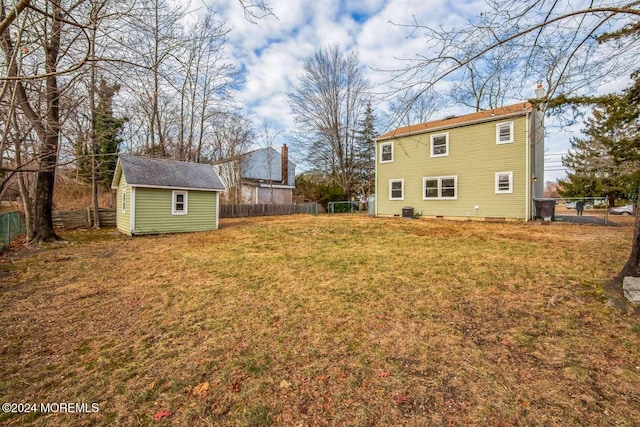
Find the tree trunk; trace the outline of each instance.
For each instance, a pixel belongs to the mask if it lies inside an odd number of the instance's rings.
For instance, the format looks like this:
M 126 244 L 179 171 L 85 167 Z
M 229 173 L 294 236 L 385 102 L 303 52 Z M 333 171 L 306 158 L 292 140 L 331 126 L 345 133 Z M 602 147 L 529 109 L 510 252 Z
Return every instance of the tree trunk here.
M 54 231 L 52 217 L 53 192 L 58 151 L 58 142 L 60 131 L 59 107 L 60 95 L 56 76 L 58 56 L 60 47 L 63 13 L 59 3 L 53 2 L 54 10 L 51 28 L 51 37 L 46 46 L 46 58 L 45 67 L 48 74 L 46 81 L 46 97 L 49 108 L 46 115 L 42 133 L 40 148 L 40 165 L 36 180 L 34 210 L 34 234 L 29 243 L 38 243 L 43 241 L 58 240 L 59 238 Z
M 640 277 L 640 215 L 638 215 L 638 210 L 640 207 L 640 188 L 638 194 L 638 200 L 636 203 L 636 215 L 635 220 L 634 233 L 631 248 L 631 252 L 625 265 L 616 278 L 621 284 L 621 280 L 626 276 Z

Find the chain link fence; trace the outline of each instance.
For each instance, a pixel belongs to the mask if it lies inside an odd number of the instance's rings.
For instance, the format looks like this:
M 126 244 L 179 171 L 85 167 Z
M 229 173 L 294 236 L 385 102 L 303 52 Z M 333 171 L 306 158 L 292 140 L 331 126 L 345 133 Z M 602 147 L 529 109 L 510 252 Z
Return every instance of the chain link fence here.
M 26 228 L 23 216 L 19 211 L 12 211 L 10 212 L 0 213 L 0 252 L 2 252 L 11 242 L 15 237 L 26 233 Z

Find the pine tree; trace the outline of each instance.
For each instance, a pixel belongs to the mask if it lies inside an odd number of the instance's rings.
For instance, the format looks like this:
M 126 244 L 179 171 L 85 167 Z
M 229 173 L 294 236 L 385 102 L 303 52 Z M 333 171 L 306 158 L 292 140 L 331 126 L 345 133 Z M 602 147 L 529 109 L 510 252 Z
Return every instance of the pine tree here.
M 625 90 L 621 95 L 612 95 L 596 99 L 591 118 L 586 123 L 587 127 L 583 130 L 584 138 L 574 138 L 571 143 L 573 148 L 563 160 L 563 164 L 569 169 L 568 178 L 561 182 L 563 189 L 560 193 L 565 197 L 595 197 L 607 194 L 612 205 L 616 198 L 636 198 L 629 195 L 637 190 L 638 177 L 640 173 L 640 146 L 638 140 L 638 125 L 637 121 L 639 106 L 633 99 L 634 87 Z M 635 87 L 639 84 L 635 73 L 636 82 Z
M 377 135 L 375 124 L 376 120 L 370 100 L 366 106 L 363 119 L 359 123 L 356 133 L 355 156 L 355 161 L 356 175 L 354 192 L 366 200 L 373 193 L 374 189 L 375 157 L 375 139 Z

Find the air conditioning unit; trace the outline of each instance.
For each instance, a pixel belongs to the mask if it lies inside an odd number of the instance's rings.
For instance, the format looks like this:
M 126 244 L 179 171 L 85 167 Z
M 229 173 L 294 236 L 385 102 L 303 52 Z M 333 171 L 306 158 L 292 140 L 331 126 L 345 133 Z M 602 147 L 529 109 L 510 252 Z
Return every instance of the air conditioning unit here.
M 414 208 L 412 207 L 404 207 L 402 210 L 402 218 L 409 219 L 413 219 L 414 217 Z

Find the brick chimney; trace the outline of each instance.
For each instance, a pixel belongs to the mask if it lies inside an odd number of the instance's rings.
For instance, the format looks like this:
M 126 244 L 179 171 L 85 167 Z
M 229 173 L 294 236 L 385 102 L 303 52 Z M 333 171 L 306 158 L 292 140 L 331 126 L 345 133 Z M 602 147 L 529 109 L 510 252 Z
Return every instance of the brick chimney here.
M 288 148 L 286 144 L 282 144 L 281 155 L 281 164 L 282 178 L 282 182 L 284 185 L 288 185 Z

